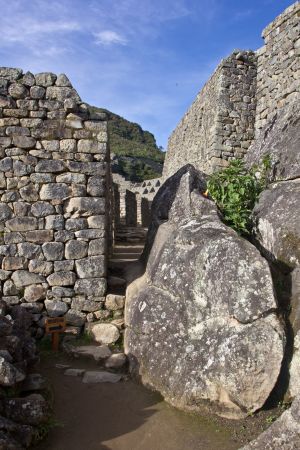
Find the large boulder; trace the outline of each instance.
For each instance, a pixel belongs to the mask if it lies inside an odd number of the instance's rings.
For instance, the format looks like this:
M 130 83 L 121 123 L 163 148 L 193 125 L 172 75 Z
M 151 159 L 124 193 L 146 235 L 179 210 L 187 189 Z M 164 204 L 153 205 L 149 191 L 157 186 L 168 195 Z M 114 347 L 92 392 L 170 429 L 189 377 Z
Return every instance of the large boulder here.
M 300 104 L 298 102 L 286 105 L 283 109 L 278 110 L 271 122 L 267 124 L 249 148 L 245 159 L 249 165 L 260 165 L 265 157 L 270 157 L 271 169 L 269 176 L 271 181 L 292 179 L 300 177 L 300 154 L 299 150 L 300 144 L 300 135 L 299 131 L 300 117 Z
M 299 450 L 300 446 L 300 395 L 294 401 L 291 408 L 286 411 L 264 432 L 256 439 L 241 449 L 242 450 L 252 450 L 256 449 L 259 450 L 263 449 L 268 450 L 280 450 L 284 449 L 293 450 Z
M 300 229 L 299 225 L 300 209 L 300 179 L 278 182 L 271 185 L 261 195 L 258 203 L 254 209 L 253 216 L 255 225 L 254 232 L 255 238 L 265 256 L 268 258 L 276 271 L 274 279 L 278 298 L 281 304 L 282 310 L 289 314 L 289 320 L 292 330 L 288 344 L 291 348 L 290 353 L 290 380 L 288 393 L 293 399 L 296 394 L 300 394 L 300 358 L 299 343 L 296 338 L 297 335 L 300 331 Z M 294 344 L 292 336 L 295 335 Z
M 283 328 L 276 315 L 277 306 L 273 293 L 272 280 L 267 262 L 253 245 L 241 238 L 230 228 L 221 222 L 217 208 L 214 203 L 201 194 L 205 181 L 203 175 L 195 170 L 182 170 L 178 179 L 178 172 L 168 180 L 167 188 L 170 194 L 169 210 L 164 213 L 164 222 L 158 226 L 154 242 L 149 248 L 150 253 L 145 274 L 130 285 L 127 290 L 125 348 L 129 359 L 132 372 L 139 375 L 143 383 L 161 392 L 167 401 L 182 409 L 200 411 L 207 405 L 221 415 L 234 418 L 241 417 L 263 406 L 275 385 L 279 375 L 284 352 L 285 342 Z M 163 186 L 160 190 L 160 196 L 164 199 Z M 177 181 L 172 192 L 173 177 Z M 158 218 L 154 217 L 154 222 L 158 225 Z

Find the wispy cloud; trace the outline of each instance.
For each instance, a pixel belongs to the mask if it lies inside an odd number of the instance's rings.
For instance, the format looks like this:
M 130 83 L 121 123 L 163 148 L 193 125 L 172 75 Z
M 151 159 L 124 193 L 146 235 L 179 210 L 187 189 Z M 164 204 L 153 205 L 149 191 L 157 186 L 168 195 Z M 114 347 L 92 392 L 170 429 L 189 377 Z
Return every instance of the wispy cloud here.
M 125 45 L 128 43 L 127 39 L 120 34 L 114 31 L 110 30 L 104 30 L 93 34 L 95 38 L 95 43 L 101 45 L 110 45 L 114 44 Z

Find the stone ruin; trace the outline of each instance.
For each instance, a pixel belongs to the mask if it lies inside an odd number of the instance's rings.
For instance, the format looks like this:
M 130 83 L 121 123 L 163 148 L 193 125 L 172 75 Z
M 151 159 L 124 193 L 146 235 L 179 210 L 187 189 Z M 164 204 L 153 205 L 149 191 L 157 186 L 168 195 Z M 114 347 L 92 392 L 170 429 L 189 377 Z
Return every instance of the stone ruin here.
M 69 326 L 81 327 L 88 318 L 95 319 L 92 313 L 103 310 L 105 301 L 108 245 L 110 238 L 109 210 L 110 206 L 110 159 L 107 141 L 107 124 L 105 114 L 91 112 L 88 105 L 84 104 L 65 75 L 57 76 L 51 73 L 41 73 L 36 75 L 17 69 L 0 68 L 0 149 L 1 153 L 0 172 L 1 201 L 0 205 L 1 229 L 1 241 L 0 251 L 2 268 L 0 272 L 3 300 L 9 305 L 20 305 L 38 315 L 44 312 L 52 317 L 65 315 Z M 37 335 L 42 334 L 44 315 L 37 322 Z
M 295 2 L 264 30 L 265 45 L 256 52 L 238 50 L 222 61 L 171 136 L 162 178 L 135 185 L 111 174 L 106 115 L 93 112 L 80 98 L 65 75 L 23 73 L 20 69 L 0 68 L 0 160 L 1 291 L 1 336 L 3 347 L 1 355 L 0 384 L 5 385 L 9 373 L 12 386 L 31 363 L 28 353 L 36 354 L 30 336 L 42 337 L 45 317 L 66 316 L 67 332 L 78 334 L 86 324 L 98 327 L 94 334 L 100 344 L 104 340 L 100 330 L 106 319 L 113 318 L 116 310 L 122 317 L 124 298 L 107 292 L 107 266 L 117 227 L 150 226 L 143 258 L 145 273 L 128 287 L 126 301 L 126 348 L 132 371 L 145 383 L 160 391 L 169 402 L 181 408 L 196 411 L 210 404 L 218 414 L 240 418 L 263 406 L 275 387 L 282 383 L 289 399 L 299 398 L 300 336 L 299 303 L 299 144 L 300 2 Z M 271 156 L 272 170 L 269 187 L 261 196 L 254 211 L 256 248 L 222 223 L 217 207 L 205 195 L 207 174 L 226 166 L 231 159 L 244 158 L 250 166 L 267 154 Z M 299 418 L 296 399 L 292 408 L 269 433 L 246 448 L 258 448 L 278 436 L 284 448 L 297 448 Z M 8 367 L 5 351 L 14 334 L 27 339 L 19 353 L 15 347 Z M 114 342 L 121 336 L 118 327 L 111 322 L 109 326 Z M 283 433 L 290 427 L 294 427 L 290 434 L 293 440 L 288 445 Z M 286 289 L 283 295 L 273 283 L 277 278 Z M 7 418 L 13 420 L 13 409 L 7 402 Z M 41 421 L 47 415 L 45 404 L 40 405 Z M 22 317 L 26 326 L 22 333 L 17 330 Z M 14 427 L 13 423 L 5 421 L 6 427 Z

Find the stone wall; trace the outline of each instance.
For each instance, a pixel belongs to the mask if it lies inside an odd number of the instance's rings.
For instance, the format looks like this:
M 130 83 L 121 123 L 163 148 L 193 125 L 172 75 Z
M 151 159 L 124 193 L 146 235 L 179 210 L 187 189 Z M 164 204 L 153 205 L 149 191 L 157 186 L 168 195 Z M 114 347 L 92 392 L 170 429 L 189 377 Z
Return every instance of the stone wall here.
M 136 183 L 126 180 L 122 175 L 113 173 L 114 199 L 114 215 L 115 213 L 114 224 L 117 229 L 119 225 L 134 226 L 140 225 L 143 227 L 147 227 L 150 219 L 150 213 L 152 201 L 156 194 L 162 183 L 162 179 L 158 178 L 144 181 L 140 183 Z
M 263 30 L 262 36 L 266 44 L 257 52 L 258 58 L 257 83 L 257 94 L 256 135 L 258 135 L 262 127 L 272 120 L 277 110 L 294 101 L 300 100 L 300 2 L 297 2 L 288 8 Z
M 0 68 L 0 190 L 1 195 L 0 212 L 1 243 L 0 248 L 0 259 L 2 266 L 0 275 L 3 299 L 8 305 L 19 304 L 38 314 L 54 316 L 65 314 L 69 325 L 80 326 L 87 320 L 94 320 L 94 312 L 103 309 L 106 291 L 107 239 L 109 199 L 109 152 L 107 142 L 107 126 L 105 114 L 95 114 L 83 103 L 65 75 L 23 73 L 18 69 Z
M 163 177 L 167 178 L 185 164 L 190 163 L 200 170 L 210 173 L 216 169 L 227 165 L 229 159 L 242 157 L 249 147 L 254 135 L 254 126 L 256 102 L 255 98 L 256 80 L 256 57 L 252 51 L 237 51 L 222 61 L 210 79 L 199 93 L 192 105 L 169 138 L 168 149 L 164 166 Z
M 206 172 L 210 173 L 227 165 L 230 159 L 243 158 L 255 136 L 258 137 L 260 131 L 266 124 L 271 122 L 277 110 L 300 98 L 300 2 L 298 1 L 289 7 L 268 26 L 264 30 L 262 35 L 265 41 L 265 45 L 255 53 L 251 51 L 236 51 L 230 56 L 223 60 L 199 94 L 170 137 L 164 168 L 163 177 L 167 178 L 187 163 L 191 163 L 197 168 Z

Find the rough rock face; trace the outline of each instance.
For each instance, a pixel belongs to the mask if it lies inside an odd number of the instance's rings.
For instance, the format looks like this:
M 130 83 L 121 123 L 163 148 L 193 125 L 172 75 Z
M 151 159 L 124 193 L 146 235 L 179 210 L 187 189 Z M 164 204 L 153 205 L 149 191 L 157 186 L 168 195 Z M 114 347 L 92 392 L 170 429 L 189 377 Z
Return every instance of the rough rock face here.
M 202 174 L 189 167 L 182 170 L 169 179 L 164 194 L 164 185 L 160 191 L 161 198 L 166 195 L 170 209 L 164 213 L 165 223 L 159 226 L 149 258 L 145 275 L 130 285 L 127 291 L 125 349 L 131 363 L 131 370 L 140 375 L 143 382 L 161 392 L 167 401 L 182 409 L 194 410 L 203 409 L 203 401 L 210 402 L 219 414 L 231 417 L 240 417 L 263 406 L 278 379 L 284 350 L 284 339 L 282 326 L 276 316 L 276 304 L 273 294 L 272 282 L 268 264 L 254 247 L 221 222 L 215 204 L 200 194 L 201 190 L 194 188 L 205 184 Z M 159 224 L 159 219 L 155 214 L 158 208 L 154 212 L 153 223 Z
M 261 194 L 259 201 L 254 210 L 253 214 L 256 224 L 256 229 L 255 236 L 261 245 L 273 259 L 291 268 L 300 264 L 300 229 L 299 225 L 300 209 L 300 179 L 297 180 L 277 183 L 272 185 Z
M 300 103 L 293 103 L 278 111 L 270 123 L 267 124 L 258 137 L 252 144 L 249 149 L 245 159 L 249 165 L 260 164 L 263 158 L 269 155 L 271 160 L 271 170 L 270 177 L 271 181 L 288 180 L 300 177 L 300 154 L 299 150 L 300 144 L 300 136 L 299 132 L 300 120 Z
M 292 359 L 290 366 L 289 394 L 293 399 L 296 394 L 300 394 L 300 359 L 299 344 L 297 335 L 300 331 L 300 229 L 299 225 L 300 209 L 300 178 L 294 180 L 278 182 L 273 184 L 265 191 L 261 195 L 258 203 L 253 211 L 253 215 L 255 222 L 255 237 L 265 255 L 275 266 L 279 267 L 279 275 L 281 272 L 281 279 L 278 284 L 278 293 L 281 303 L 282 308 L 286 310 L 290 310 L 289 320 L 294 336 L 294 342 L 288 342 L 289 346 L 293 346 Z M 280 288 L 280 283 L 284 285 L 284 289 Z
M 282 450 L 280 449 L 297 450 L 300 448 L 300 395 L 294 401 L 290 409 L 284 412 L 279 419 L 278 419 L 263 433 L 259 437 L 241 450 L 250 450 L 255 449 L 259 450 L 263 449 L 268 450 Z

